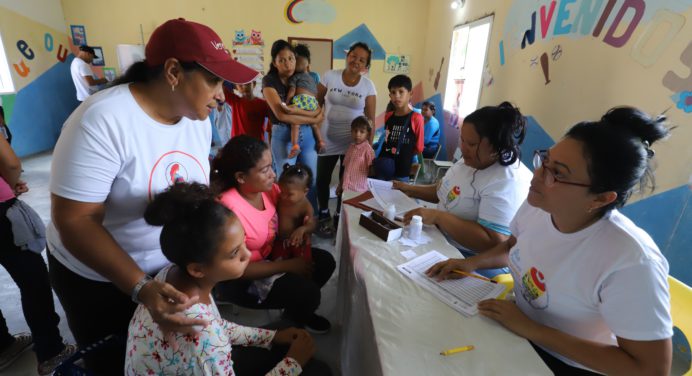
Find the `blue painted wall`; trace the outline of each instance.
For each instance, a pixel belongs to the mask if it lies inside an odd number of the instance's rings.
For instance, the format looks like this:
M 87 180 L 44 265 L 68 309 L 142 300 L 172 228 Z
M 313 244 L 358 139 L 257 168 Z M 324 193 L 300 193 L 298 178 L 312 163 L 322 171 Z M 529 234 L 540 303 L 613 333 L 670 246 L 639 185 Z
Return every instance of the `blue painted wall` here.
M 58 62 L 51 68 L 35 79 L 16 94 L 11 117 L 8 121 L 13 135 L 12 146 L 16 153 L 21 157 L 52 149 L 56 142 L 63 124 L 66 119 L 79 104 L 76 98 L 76 91 L 71 78 L 70 67 L 74 55 L 70 54 L 64 62 Z

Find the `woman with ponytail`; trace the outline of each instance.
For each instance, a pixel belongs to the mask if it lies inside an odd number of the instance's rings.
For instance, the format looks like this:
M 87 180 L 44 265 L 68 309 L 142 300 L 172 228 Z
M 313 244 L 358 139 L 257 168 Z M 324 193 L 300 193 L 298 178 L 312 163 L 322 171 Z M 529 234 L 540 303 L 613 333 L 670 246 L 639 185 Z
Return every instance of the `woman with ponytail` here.
M 566 136 L 549 150 L 537 150 L 534 155 L 535 172 L 526 202 L 521 206 L 511 224 L 512 236 L 506 241 L 480 255 L 463 260 L 453 259 L 433 266 L 428 272 L 429 276 L 439 279 L 456 278 L 452 270 L 472 271 L 479 268 L 509 266 L 513 272 L 515 301 L 488 300 L 478 304 L 480 313 L 499 322 L 513 332 L 531 341 L 541 357 L 556 375 L 668 375 L 671 367 L 673 330 L 667 281 L 668 263 L 650 236 L 618 211 L 632 194 L 647 187 L 654 188 L 650 166 L 654 153 L 650 146 L 670 133 L 662 117 L 653 118 L 633 107 L 612 108 L 598 121 L 578 123 L 567 132 Z
M 461 129 L 460 146 L 463 158 L 450 168 L 441 181 L 431 185 L 418 186 L 395 182 L 394 187 L 413 197 L 437 203 L 438 209 L 416 209 L 406 214 L 404 221 L 408 222 L 413 215 L 422 215 L 425 224 L 437 225 L 457 246 L 467 256 L 489 249 L 505 240 L 511 235 L 509 224 L 515 213 L 527 196 L 531 174 L 527 167 L 520 161 L 520 146 L 525 136 L 525 121 L 519 110 L 506 101 L 498 106 L 489 106 L 478 109 L 465 118 Z

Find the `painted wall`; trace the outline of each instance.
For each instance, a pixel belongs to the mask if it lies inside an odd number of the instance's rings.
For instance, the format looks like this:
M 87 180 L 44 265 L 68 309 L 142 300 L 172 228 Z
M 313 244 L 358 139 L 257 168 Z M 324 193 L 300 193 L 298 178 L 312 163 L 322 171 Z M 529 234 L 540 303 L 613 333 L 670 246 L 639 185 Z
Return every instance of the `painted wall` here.
M 60 2 L 56 0 L 44 1 L 34 0 L 18 2 L 3 0 L 0 4 L 0 30 L 9 64 L 16 93 L 0 96 L 6 112 L 6 119 L 13 133 L 13 147 L 19 156 L 24 156 L 51 149 L 57 139 L 62 124 L 77 105 L 74 87 L 70 77 L 69 66 L 73 56 L 70 52 L 70 43 L 66 34 Z
M 264 55 L 264 67 L 268 70 L 271 43 L 276 39 L 289 37 L 324 38 L 333 39 L 336 47 L 338 40 L 356 29 L 355 33 L 361 35 L 363 23 L 379 44 L 379 51 L 395 54 L 411 55 L 411 76 L 415 84 L 421 82 L 424 57 L 425 28 L 419 27 L 428 21 L 428 0 L 384 0 L 378 1 L 356 0 L 253 1 L 223 0 L 182 1 L 150 0 L 146 1 L 126 0 L 109 3 L 108 8 L 97 2 L 86 0 L 62 0 L 67 25 L 78 24 L 86 26 L 88 43 L 103 47 L 107 66 L 117 66 L 116 44 L 139 44 L 147 41 L 149 36 L 158 25 L 169 19 L 179 17 L 209 25 L 219 34 L 226 45 L 230 46 L 235 36 L 235 31 L 243 29 L 248 37 L 253 29 L 260 31 L 265 42 Z M 383 72 L 384 60 L 373 60 L 370 73 L 379 93 L 377 103 L 378 114 L 383 111 L 388 101 L 387 83 L 393 74 Z M 337 59 L 334 63 L 334 69 L 343 68 L 345 60 Z M 303 22 L 295 24 L 291 19 Z M 393 20 L 386 18 L 391 13 Z
M 570 126 L 582 120 L 599 118 L 608 108 L 624 104 L 636 106 L 651 113 L 659 113 L 666 110 L 669 120 L 678 126 L 670 139 L 655 145 L 657 169 L 656 176 L 657 190 L 653 196 L 635 196 L 623 211 L 650 233 L 670 262 L 672 275 L 692 286 L 692 276 L 689 231 L 692 226 L 691 198 L 692 153 L 692 49 L 692 0 L 503 0 L 467 1 L 464 8 L 452 12 L 448 0 L 431 0 L 426 34 L 424 71 L 438 68 L 442 56 L 449 62 L 449 49 L 453 28 L 494 13 L 488 57 L 488 71 L 492 77 L 492 84 L 482 87 L 480 106 L 495 104 L 507 99 L 518 105 L 524 114 L 530 116 L 529 136 L 523 149 L 525 158 L 538 146 L 548 146 L 561 137 Z M 426 96 L 434 94 L 433 79 L 425 79 L 422 87 Z M 437 91 L 445 93 L 446 65 L 442 71 L 441 83 Z M 540 61 L 544 53 L 547 67 L 546 75 Z M 448 123 L 444 130 L 453 133 Z M 532 30 L 532 17 L 535 17 L 535 26 Z

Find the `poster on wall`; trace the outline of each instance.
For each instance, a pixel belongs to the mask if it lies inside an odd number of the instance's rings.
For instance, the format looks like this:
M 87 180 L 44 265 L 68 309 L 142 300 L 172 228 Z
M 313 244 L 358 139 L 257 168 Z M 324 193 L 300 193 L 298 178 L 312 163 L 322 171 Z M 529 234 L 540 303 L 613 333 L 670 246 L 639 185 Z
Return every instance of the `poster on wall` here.
M 253 28 L 248 36 L 244 29 L 234 30 L 234 38 L 232 43 L 233 47 L 231 52 L 234 59 L 239 62 L 264 74 L 264 42 L 262 38 L 262 32 Z
M 409 72 L 410 59 L 410 55 L 399 55 L 387 54 L 385 58 L 384 71 L 385 73 L 406 74 Z
M 94 55 L 95 55 L 93 60 L 92 63 L 93 66 L 104 66 L 105 62 L 102 49 L 101 47 L 92 47 L 94 50 Z
M 85 28 L 83 25 L 71 25 L 70 27 L 72 39 L 75 46 L 78 46 L 87 45 L 87 42 Z
M 103 70 L 104 77 L 110 82 L 112 82 L 116 77 L 116 73 L 115 68 L 109 67 L 104 67 Z

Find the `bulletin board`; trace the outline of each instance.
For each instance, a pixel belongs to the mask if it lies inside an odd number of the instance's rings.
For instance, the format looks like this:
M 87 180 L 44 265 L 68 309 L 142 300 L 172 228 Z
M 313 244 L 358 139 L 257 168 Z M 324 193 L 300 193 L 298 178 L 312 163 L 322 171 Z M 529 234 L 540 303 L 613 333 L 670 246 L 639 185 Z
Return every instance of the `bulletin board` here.
M 333 67 L 332 61 L 333 51 L 333 39 L 321 39 L 297 37 L 288 37 L 288 42 L 293 45 L 302 44 L 307 45 L 310 50 L 311 56 L 311 71 L 316 72 L 321 76 L 327 71 L 331 70 Z

